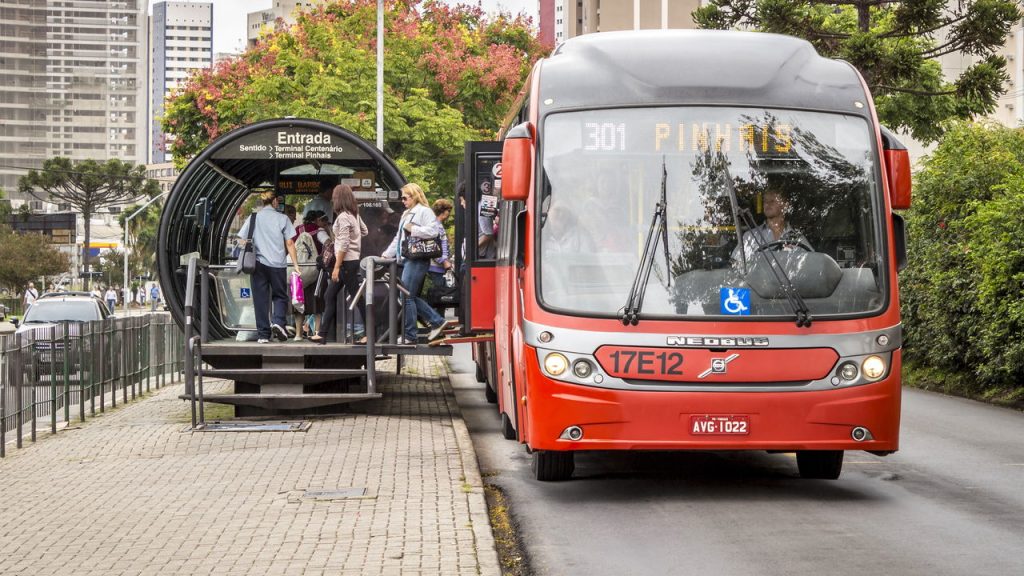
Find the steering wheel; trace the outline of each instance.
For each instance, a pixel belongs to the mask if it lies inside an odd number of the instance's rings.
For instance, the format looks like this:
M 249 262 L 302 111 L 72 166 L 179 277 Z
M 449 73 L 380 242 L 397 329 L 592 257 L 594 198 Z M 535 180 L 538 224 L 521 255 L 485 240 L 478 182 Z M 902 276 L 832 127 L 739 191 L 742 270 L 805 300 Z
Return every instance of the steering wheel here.
M 769 242 L 758 247 L 754 252 L 759 252 L 769 250 L 779 250 L 785 246 L 795 246 L 809 252 L 814 252 L 813 248 L 803 240 L 795 238 L 784 238 Z

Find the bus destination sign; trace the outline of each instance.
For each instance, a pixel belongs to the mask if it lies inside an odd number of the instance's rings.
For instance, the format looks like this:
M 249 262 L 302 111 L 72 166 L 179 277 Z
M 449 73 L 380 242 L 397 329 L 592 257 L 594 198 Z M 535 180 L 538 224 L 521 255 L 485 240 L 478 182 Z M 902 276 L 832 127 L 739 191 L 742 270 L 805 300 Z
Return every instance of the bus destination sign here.
M 232 159 L 305 160 L 330 160 L 363 159 L 367 155 L 338 136 L 321 130 L 302 128 L 276 128 L 257 132 L 234 140 L 216 153 L 215 158 Z

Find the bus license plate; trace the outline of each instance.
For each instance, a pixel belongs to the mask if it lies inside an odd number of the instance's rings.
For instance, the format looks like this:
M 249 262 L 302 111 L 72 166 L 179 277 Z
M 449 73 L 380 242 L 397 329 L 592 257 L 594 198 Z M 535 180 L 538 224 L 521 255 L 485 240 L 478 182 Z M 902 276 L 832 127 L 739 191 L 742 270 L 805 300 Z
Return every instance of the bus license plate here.
M 695 435 L 744 435 L 749 434 L 749 420 L 747 415 L 692 415 L 690 420 L 691 424 L 691 433 Z

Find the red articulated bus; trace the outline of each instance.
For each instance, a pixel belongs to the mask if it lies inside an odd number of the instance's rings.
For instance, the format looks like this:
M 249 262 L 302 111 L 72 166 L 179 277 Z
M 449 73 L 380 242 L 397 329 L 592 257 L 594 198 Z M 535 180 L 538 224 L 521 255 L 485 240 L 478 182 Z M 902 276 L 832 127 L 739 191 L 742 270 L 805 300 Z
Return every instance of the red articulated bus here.
M 473 350 L 479 371 L 500 411 L 505 436 L 523 443 L 532 454 L 536 479 L 561 480 L 571 477 L 577 450 L 757 450 L 795 452 L 802 477 L 836 479 L 847 449 L 886 455 L 899 449 L 901 333 L 897 275 L 906 262 L 903 219 L 891 210 L 910 207 L 910 171 L 907 150 L 878 122 L 870 94 L 857 70 L 846 62 L 823 58 L 804 40 L 770 34 L 706 31 L 646 31 L 592 34 L 572 39 L 536 65 L 498 143 L 467 145 L 465 237 L 479 239 L 468 243 L 462 324 L 470 331 L 494 333 Z

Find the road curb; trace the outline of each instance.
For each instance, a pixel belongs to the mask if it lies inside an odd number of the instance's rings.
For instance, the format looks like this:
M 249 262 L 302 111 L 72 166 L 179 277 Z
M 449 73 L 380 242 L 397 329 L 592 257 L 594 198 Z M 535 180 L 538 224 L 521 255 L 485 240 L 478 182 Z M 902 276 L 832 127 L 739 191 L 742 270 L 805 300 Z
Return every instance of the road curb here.
M 445 376 L 442 380 L 446 403 L 450 411 L 455 437 L 459 450 L 465 476 L 464 482 L 468 486 L 467 499 L 472 527 L 476 544 L 479 572 L 483 576 L 500 576 L 501 572 L 499 560 L 485 497 L 484 486 L 472 440 L 455 397 L 451 382 L 448 362 L 445 358 Z

